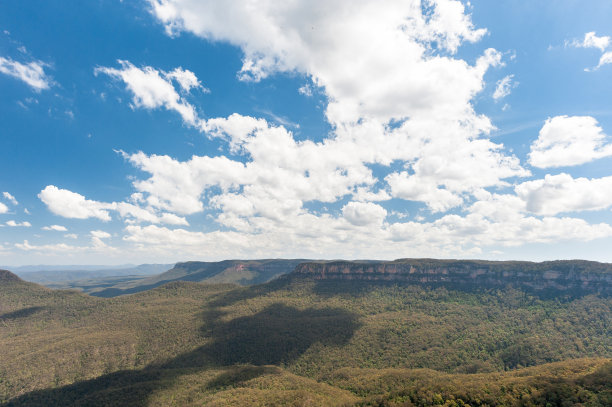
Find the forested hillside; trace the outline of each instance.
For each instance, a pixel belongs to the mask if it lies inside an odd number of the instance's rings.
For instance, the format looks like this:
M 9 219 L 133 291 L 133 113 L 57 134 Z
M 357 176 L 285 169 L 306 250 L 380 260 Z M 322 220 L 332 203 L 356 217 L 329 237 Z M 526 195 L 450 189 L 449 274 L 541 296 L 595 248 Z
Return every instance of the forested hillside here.
M 134 279 L 130 281 L 120 282 L 111 286 L 105 285 L 89 291 L 89 294 L 101 297 L 111 297 L 120 295 L 131 294 L 151 289 L 173 281 L 189 281 L 213 284 L 228 283 L 243 285 L 261 284 L 293 271 L 295 267 L 304 261 L 299 259 L 265 259 L 263 260 L 227 260 L 216 262 L 200 262 L 196 261 L 177 263 L 173 268 L 157 275 L 142 279 Z
M 138 294 L 113 298 L 95 298 L 74 292 L 50 290 L 5 274 L 0 283 L 0 399 L 7 405 L 134 405 L 402 405 L 575 405 L 604 406 L 612 404 L 612 298 L 604 293 L 559 293 L 555 296 L 513 287 L 474 287 L 468 289 L 390 281 L 324 280 L 296 272 L 263 285 L 244 286 L 175 282 Z

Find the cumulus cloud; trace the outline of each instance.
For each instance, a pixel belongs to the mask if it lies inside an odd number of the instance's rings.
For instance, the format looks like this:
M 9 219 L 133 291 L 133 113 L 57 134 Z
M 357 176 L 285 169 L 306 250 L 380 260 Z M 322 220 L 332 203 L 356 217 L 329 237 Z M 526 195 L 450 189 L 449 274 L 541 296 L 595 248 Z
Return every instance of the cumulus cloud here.
M 31 227 L 31 225 L 28 221 L 18 222 L 14 220 L 10 220 L 6 222 L 6 225 L 12 227 Z
M 233 161 L 223 156 L 217 157 L 194 157 L 186 162 L 179 162 L 167 156 L 148 156 L 141 152 L 125 157 L 136 167 L 151 174 L 150 179 L 134 181 L 134 185 L 137 190 L 147 194 L 146 202 L 154 208 L 164 209 L 181 214 L 192 214 L 203 210 L 203 205 L 200 198 L 204 192 L 205 188 L 218 185 L 226 189 L 241 182 L 247 181 L 244 171 L 244 165 L 239 162 Z
M 94 248 L 99 249 L 104 249 L 108 248 L 108 245 L 102 240 L 111 238 L 111 234 L 107 232 L 99 230 L 94 230 L 90 232 L 91 238 L 91 243 Z
M 596 48 L 603 52 L 610 44 L 610 36 L 602 36 L 598 37 L 595 32 L 587 32 L 582 40 L 575 39 L 571 41 L 566 41 L 564 45 L 568 46 L 584 48 Z
M 46 74 L 44 71 L 45 63 L 41 61 L 34 61 L 27 63 L 23 63 L 4 57 L 0 57 L 0 72 L 18 79 L 24 82 L 36 91 L 40 91 L 50 88 L 52 81 Z
M 35 251 L 44 253 L 48 255 L 59 254 L 70 254 L 81 251 L 85 248 L 64 244 L 64 243 L 44 245 L 31 245 L 27 239 L 22 243 L 16 243 L 15 246 L 17 248 L 24 251 Z
M 612 64 L 612 51 L 608 51 L 603 54 L 602 55 L 597 66 L 592 69 L 596 70 L 607 64 Z
M 0 214 L 8 213 L 9 209 L 4 203 L 0 202 Z
M 110 212 L 115 211 L 129 222 L 139 222 L 164 223 L 178 225 L 188 225 L 186 219 L 171 213 L 158 213 L 154 208 L 144 208 L 129 202 L 112 202 L 110 203 L 90 200 L 79 194 L 68 190 L 59 188 L 53 185 L 49 185 L 42 190 L 38 196 L 54 214 L 67 218 L 83 219 L 96 218 L 106 222 L 111 220 Z
M 42 230 L 49 231 L 57 231 L 66 232 L 67 230 L 67 228 L 63 226 L 59 225 L 51 225 L 49 226 L 45 226 L 41 228 Z
M 503 98 L 509 95 L 514 87 L 515 87 L 519 84 L 517 82 L 513 82 L 514 75 L 508 75 L 496 82 L 496 88 L 493 94 L 493 99 L 498 100 Z
M 438 187 L 430 182 L 422 182 L 419 176 L 410 175 L 406 172 L 392 173 L 385 178 L 391 188 L 392 196 L 403 199 L 424 202 L 434 213 L 438 212 L 442 212 L 459 205 L 463 202 L 462 197 L 446 189 Z
M 179 67 L 168 73 L 163 73 L 164 77 L 169 80 L 175 80 L 180 86 L 183 91 L 188 92 L 193 88 L 200 88 L 204 89 L 201 83 L 193 72 L 186 70 L 181 67 Z
M 420 1 L 389 0 L 381 2 L 357 1 L 349 7 L 341 1 L 294 2 L 279 6 L 260 1 L 255 8 L 247 0 L 238 2 L 221 6 L 212 2 L 198 2 L 187 0 L 150 0 L 153 14 L 164 24 L 169 32 L 187 31 L 210 40 L 224 40 L 241 47 L 244 52 L 243 66 L 238 76 L 245 80 L 260 80 L 277 72 L 299 71 L 311 76 L 315 85 L 324 88 L 331 101 L 326 112 L 331 122 L 358 120 L 367 115 L 385 120 L 397 116 L 404 117 L 440 104 L 453 108 L 456 103 L 470 98 L 480 87 L 480 77 L 487 64 L 495 61 L 485 58 L 475 67 L 470 67 L 463 61 L 441 56 L 431 56 L 433 48 L 454 52 L 463 41 L 475 42 L 485 34 L 487 30 L 474 27 L 461 2 L 452 0 L 426 1 L 432 12 L 427 15 L 423 14 Z
M 135 245 L 136 250 L 141 250 L 145 253 L 188 257 L 197 256 L 212 259 L 222 259 L 231 256 L 277 256 L 327 258 L 349 257 L 358 258 L 391 258 L 400 256 L 464 256 L 470 253 L 478 253 L 482 246 L 517 246 L 529 243 L 542 243 L 575 240 L 589 241 L 595 239 L 612 236 L 612 227 L 604 223 L 590 224 L 583 219 L 568 217 L 538 217 L 520 214 L 504 220 L 495 220 L 474 212 L 465 216 L 446 215 L 432 222 L 420 222 L 410 221 L 379 225 L 374 223 L 368 227 L 353 225 L 343 220 L 322 216 L 305 215 L 294 218 L 291 226 L 276 225 L 267 229 L 265 233 L 229 231 L 200 232 L 183 229 L 173 229 L 152 225 L 147 226 L 131 225 L 126 227 L 124 240 Z
M 605 65 L 612 63 L 612 51 L 604 52 L 610 46 L 611 36 L 602 36 L 598 37 L 595 32 L 589 32 L 585 34 L 584 39 L 578 40 L 566 41 L 564 45 L 568 46 L 582 48 L 594 48 L 599 49 L 602 53 L 598 65 L 592 68 L 585 68 L 585 71 L 590 72 L 595 71 Z
M 111 218 L 108 211 L 113 208 L 113 204 L 106 203 L 90 200 L 79 194 L 65 189 L 61 189 L 53 185 L 47 185 L 38 195 L 42 202 L 45 203 L 51 212 L 62 217 L 80 219 L 95 218 L 108 222 Z
M 139 67 L 122 60 L 119 68 L 97 68 L 97 72 L 122 80 L 131 94 L 133 108 L 164 108 L 179 113 L 185 123 L 226 144 L 231 156 L 195 156 L 185 160 L 142 152 L 122 153 L 125 159 L 144 173 L 133 180 L 134 195 L 124 202 L 100 203 L 107 214 L 114 211 L 127 219 L 123 240 L 136 250 L 176 255 L 216 258 L 243 256 L 382 257 L 434 255 L 438 256 L 477 253 L 482 245 L 514 245 L 571 238 L 585 240 L 612 235 L 612 227 L 569 217 L 557 218 L 547 215 L 557 210 L 533 208 L 534 195 L 517 193 L 530 188 L 522 184 L 515 195 L 491 194 L 486 189 L 510 186 L 518 178 L 530 175 L 517 158 L 488 137 L 494 128 L 489 118 L 474 111 L 473 98 L 484 89 L 484 74 L 493 67 L 503 65 L 502 55 L 494 49 L 485 49 L 473 64 L 455 57 L 461 43 L 478 41 L 486 30 L 474 27 L 462 2 L 453 0 L 426 0 L 397 0 L 344 2 L 339 0 L 279 4 L 246 2 L 223 3 L 187 0 L 150 0 L 151 10 L 173 36 L 186 31 L 208 40 L 229 42 L 243 50 L 243 63 L 237 78 L 246 81 L 260 81 L 278 72 L 299 73 L 310 80 L 299 92 L 307 96 L 314 89 L 328 100 L 324 115 L 333 130 L 319 141 L 297 140 L 291 131 L 260 118 L 235 113 L 225 117 L 202 119 L 186 98 L 187 92 L 201 84 L 195 74 L 181 68 L 168 73 L 152 67 Z M 387 209 L 376 203 L 392 199 L 423 202 L 431 212 L 441 213 L 455 207 L 460 214 L 443 214 L 433 221 L 386 222 Z M 175 225 L 188 225 L 184 217 L 206 211 L 222 228 L 209 232 L 135 223 L 175 217 Z M 513 87 L 511 75 L 500 81 L 499 99 Z M 332 211 L 310 209 L 328 204 Z
M 172 110 L 178 112 L 186 123 L 193 126 L 197 125 L 199 119 L 194 107 L 179 94 L 172 83 L 174 79 L 183 91 L 188 92 L 193 88 L 201 87 L 200 83 L 193 72 L 181 68 L 177 68 L 171 72 L 166 72 L 147 66 L 139 68 L 128 61 L 119 60 L 120 68 L 99 67 L 94 70 L 96 75 L 102 73 L 123 81 L 133 97 L 131 105 L 135 108 L 155 109 L 163 107 L 168 110 Z
M 111 234 L 107 232 L 99 230 L 94 230 L 90 232 L 91 236 L 94 237 L 101 239 L 110 238 L 111 236 Z
M 299 93 L 307 97 L 309 97 L 313 95 L 313 91 L 311 86 L 308 84 L 304 85 L 297 89 Z
M 612 177 L 607 177 L 595 179 L 581 178 L 574 179 L 571 175 L 564 173 L 556 175 L 546 175 L 544 179 L 524 182 L 515 187 L 516 194 L 525 202 L 527 210 L 540 215 L 554 215 L 565 212 L 596 210 L 605 209 L 612 206 Z
M 314 85 L 329 98 L 325 116 L 336 127 L 333 136 L 320 143 L 298 142 L 283 128 L 272 128 L 264 120 L 239 115 L 202 121 L 201 128 L 210 134 L 228 139 L 232 152 L 241 152 L 253 159 L 243 168 L 235 164 L 234 172 L 245 173 L 243 185 L 247 185 L 249 191 L 260 188 L 256 184 L 274 176 L 290 194 L 290 200 L 331 202 L 347 194 L 358 194 L 357 200 L 389 199 L 389 194 L 375 198 L 370 189 L 376 182 L 367 164 L 388 165 L 395 160 L 405 161 L 412 172 L 426 172 L 432 160 L 444 161 L 447 165 L 437 174 L 418 175 L 418 183 L 428 183 L 429 194 L 398 192 L 405 199 L 425 200 L 432 208 L 443 208 L 436 203 L 441 196 L 451 194 L 454 198 L 443 205 L 458 205 L 461 201 L 460 194 L 467 194 L 483 186 L 504 185 L 503 178 L 528 175 L 515 157 L 504 155 L 502 146 L 480 137 L 488 134 L 493 127 L 487 117 L 474 114 L 470 99 L 484 87 L 483 75 L 489 67 L 501 64 L 501 54 L 493 49 L 486 50 L 473 66 L 450 56 L 463 41 L 478 41 L 487 31 L 474 27 L 461 2 L 448 0 L 428 1 L 430 12 L 424 16 L 420 1 L 357 2 L 348 8 L 343 2 L 293 3 L 280 8 L 264 3 L 255 9 L 234 3 L 230 14 L 210 2 L 172 1 L 151 1 L 153 13 L 173 35 L 185 30 L 210 40 L 224 40 L 243 48 L 244 58 L 239 77 L 246 80 L 260 80 L 276 72 L 297 71 L 309 76 L 313 81 L 299 91 L 308 94 Z M 156 204 L 179 208 L 170 201 L 190 200 L 181 212 L 203 210 L 198 200 L 211 182 L 185 180 L 180 199 L 175 193 L 155 192 L 148 198 L 163 197 Z M 172 189 L 166 179 L 164 188 L 157 170 L 151 179 L 135 186 L 141 191 L 145 186 L 152 190 Z M 391 120 L 406 121 L 398 128 L 387 127 Z M 467 163 L 468 170 L 456 171 L 459 162 Z M 184 163 L 181 174 L 194 165 Z
M 181 217 L 171 213 L 162 213 L 158 215 L 154 211 L 126 202 L 122 202 L 114 204 L 114 209 L 119 213 L 121 217 L 128 219 L 128 222 L 139 222 L 162 223 L 177 225 L 188 225 L 188 223 L 184 217 Z
M 546 168 L 579 165 L 604 157 L 612 155 L 612 144 L 606 144 L 606 136 L 595 118 L 588 116 L 557 116 L 546 120 L 540 132 L 539 136 L 531 146 L 529 157 L 529 163 L 535 167 Z
M 15 197 L 8 192 L 3 192 L 3 195 L 5 199 L 6 199 L 14 205 L 18 205 L 18 202 Z
M 18 249 L 25 252 L 32 253 L 41 254 L 45 256 L 62 256 L 62 258 L 71 257 L 84 254 L 102 254 L 105 256 L 114 256 L 118 254 L 121 255 L 120 251 L 113 247 L 107 245 L 98 237 L 92 236 L 91 243 L 87 245 L 78 246 L 64 243 L 44 244 L 31 244 L 28 240 L 24 240 L 23 243 L 17 243 L 13 246 Z
M 354 225 L 358 226 L 381 225 L 387 215 L 387 211 L 382 206 L 369 202 L 348 202 L 342 209 L 342 213 L 345 219 Z

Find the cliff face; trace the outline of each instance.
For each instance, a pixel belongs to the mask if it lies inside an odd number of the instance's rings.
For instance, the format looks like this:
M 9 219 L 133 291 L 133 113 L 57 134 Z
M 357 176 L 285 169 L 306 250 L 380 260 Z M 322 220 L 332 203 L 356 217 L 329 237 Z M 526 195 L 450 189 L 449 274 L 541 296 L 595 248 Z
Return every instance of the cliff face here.
M 503 287 L 510 285 L 520 288 L 538 290 L 577 291 L 612 294 L 612 264 L 582 261 L 558 261 L 537 263 L 529 262 L 501 262 L 421 259 L 403 259 L 387 262 L 353 262 L 343 261 L 302 263 L 297 267 L 292 275 L 322 280 L 356 280 L 378 282 L 395 282 L 415 284 L 428 284 L 471 287 Z

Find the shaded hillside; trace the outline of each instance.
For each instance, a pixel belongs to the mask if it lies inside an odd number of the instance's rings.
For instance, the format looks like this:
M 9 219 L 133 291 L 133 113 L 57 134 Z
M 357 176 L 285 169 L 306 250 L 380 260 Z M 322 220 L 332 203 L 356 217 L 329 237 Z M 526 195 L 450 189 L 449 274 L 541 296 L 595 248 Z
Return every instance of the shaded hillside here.
M 540 262 L 460 260 L 409 259 L 401 259 L 393 261 L 381 262 L 320 261 L 299 264 L 292 276 L 329 281 L 360 281 L 434 285 L 459 288 L 502 288 L 509 285 L 530 291 L 551 293 L 562 292 L 579 294 L 598 293 L 612 296 L 612 264 L 577 260 Z
M 13 281 L 11 282 L 17 281 L 21 281 L 21 279 L 15 274 L 7 270 L 4 270 L 0 269 L 0 282 L 6 282 Z
M 44 405 L 239 405 L 250 404 L 339 405 L 400 405 L 408 401 L 416 405 L 430 405 L 427 400 L 448 400 L 451 396 L 467 400 L 504 399 L 571 397 L 595 399 L 590 405 L 602 405 L 610 390 L 609 369 L 600 371 L 612 355 L 612 298 L 595 295 L 543 297 L 515 288 L 484 288 L 479 291 L 394 283 L 374 284 L 362 281 L 333 281 L 291 277 L 253 286 L 243 287 L 176 281 L 136 295 L 100 299 L 75 292 L 53 290 L 10 278 L 0 284 L 0 400 L 21 406 Z M 559 361 L 561 367 L 538 366 Z M 472 378 L 470 387 L 458 385 Z M 521 370 L 532 365 L 537 370 Z
M 139 292 L 154 288 L 172 281 L 185 281 L 200 282 L 212 284 L 223 283 L 229 283 L 241 285 L 249 285 L 265 283 L 275 278 L 293 271 L 297 265 L 307 260 L 297 259 L 288 260 L 280 259 L 267 259 L 265 260 L 229 260 L 217 262 L 189 262 L 177 263 L 172 269 L 158 275 L 136 280 L 122 282 L 109 286 L 105 286 L 89 290 L 89 294 L 101 297 L 110 297 Z
M 368 406 L 494 406 L 576 406 L 607 407 L 612 405 L 612 361 L 603 359 L 580 359 L 495 374 L 448 374 L 426 369 L 341 369 L 323 382 L 296 375 L 278 366 L 260 366 L 246 365 L 205 369 L 179 369 L 155 367 L 136 371 L 122 371 L 61 388 L 31 392 L 6 403 L 6 407 L 29 406 L 126 406 L 141 407 L 153 405 L 172 406 Z

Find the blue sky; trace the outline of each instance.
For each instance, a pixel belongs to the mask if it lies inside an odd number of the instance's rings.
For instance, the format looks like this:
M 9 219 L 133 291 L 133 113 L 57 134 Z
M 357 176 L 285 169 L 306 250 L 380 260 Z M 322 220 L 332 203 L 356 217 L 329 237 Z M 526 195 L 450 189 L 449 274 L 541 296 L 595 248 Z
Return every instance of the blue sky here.
M 270 257 L 357 258 L 439 257 L 537 260 L 573 257 L 612 262 L 612 109 L 609 95 L 612 91 L 612 3 L 604 1 L 497 1 L 413 0 L 359 1 L 271 2 L 170 0 L 102 1 L 42 1 L 0 2 L 0 264 L 111 264 Z

